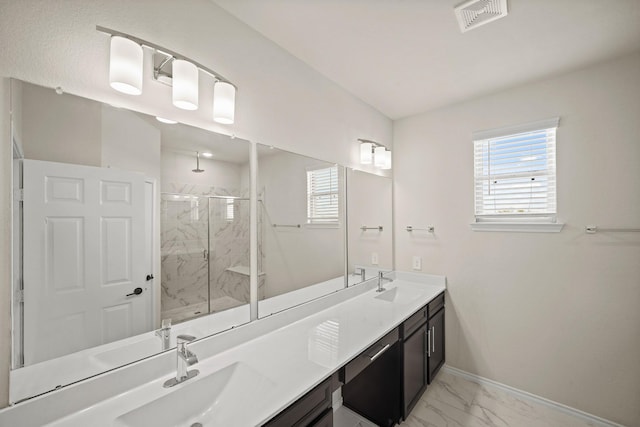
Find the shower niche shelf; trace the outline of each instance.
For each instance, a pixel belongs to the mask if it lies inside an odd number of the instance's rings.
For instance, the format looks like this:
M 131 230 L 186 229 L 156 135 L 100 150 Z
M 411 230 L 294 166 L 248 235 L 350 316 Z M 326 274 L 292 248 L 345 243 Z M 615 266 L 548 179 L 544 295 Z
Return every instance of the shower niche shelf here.
M 227 268 L 226 271 L 228 271 L 232 272 L 246 276 L 250 276 L 250 268 L 249 266 L 237 265 L 239 266 L 235 266 Z M 263 272 L 259 272 L 258 274 L 259 276 L 263 276 L 266 274 Z

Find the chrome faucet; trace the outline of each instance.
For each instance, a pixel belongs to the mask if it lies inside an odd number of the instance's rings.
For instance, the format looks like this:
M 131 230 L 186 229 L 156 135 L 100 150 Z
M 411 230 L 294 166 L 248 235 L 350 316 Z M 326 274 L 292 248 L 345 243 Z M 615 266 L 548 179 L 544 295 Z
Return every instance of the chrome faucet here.
M 366 275 L 365 277 L 366 272 L 365 268 L 356 267 L 354 272 L 353 274 L 354 276 L 359 275 L 361 276 L 361 281 L 365 281 L 366 279 Z
M 383 271 L 379 271 L 378 274 L 378 287 L 377 292 L 382 292 L 386 291 L 382 284 L 384 280 L 388 281 L 392 281 L 392 279 L 383 277 L 384 273 Z
M 198 362 L 197 356 L 186 347 L 188 343 L 196 339 L 194 336 L 188 335 L 177 335 L 177 370 L 176 377 L 168 380 L 163 384 L 164 388 L 172 387 L 196 376 L 200 372 L 197 370 L 188 370 L 188 367 L 193 365 Z
M 167 351 L 170 347 L 171 323 L 171 319 L 163 319 L 162 324 L 160 329 L 155 331 L 155 334 L 161 339 L 162 343 L 162 351 Z

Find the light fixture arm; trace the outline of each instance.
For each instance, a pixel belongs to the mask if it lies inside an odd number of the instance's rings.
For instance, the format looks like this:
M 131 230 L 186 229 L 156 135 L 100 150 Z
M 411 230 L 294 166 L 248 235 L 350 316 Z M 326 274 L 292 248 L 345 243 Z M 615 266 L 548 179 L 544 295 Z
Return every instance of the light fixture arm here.
M 375 141 L 364 139 L 362 139 L 358 138 L 357 140 L 361 143 L 368 143 L 373 144 L 374 147 L 383 147 L 388 150 L 390 150 L 388 147 L 382 144 Z
M 154 65 L 154 79 L 157 80 L 162 71 L 162 70 L 167 63 L 172 62 L 176 59 L 175 57 L 171 56 L 166 56 L 166 57 L 161 63 L 161 64 L 156 67 Z
M 115 36 L 126 38 L 133 41 L 141 46 L 154 49 L 168 56 L 168 58 L 154 71 L 154 75 L 169 61 L 177 59 L 185 60 L 193 64 L 202 71 L 211 76 L 218 81 L 230 84 L 237 90 L 237 87 L 231 82 L 223 76 L 207 67 L 195 61 L 176 52 L 172 51 L 148 41 L 125 33 L 100 26 L 96 26 L 96 31 Z

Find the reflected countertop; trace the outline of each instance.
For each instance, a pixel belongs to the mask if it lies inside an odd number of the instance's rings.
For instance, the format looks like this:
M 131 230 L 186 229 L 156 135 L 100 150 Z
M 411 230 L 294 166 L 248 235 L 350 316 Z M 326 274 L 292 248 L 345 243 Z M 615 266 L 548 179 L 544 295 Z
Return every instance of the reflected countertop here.
M 274 330 L 267 331 L 263 335 L 204 358 L 194 367 L 200 371 L 200 375 L 174 388 L 188 387 L 234 364 L 241 364 L 247 367 L 246 372 L 254 372 L 270 384 L 270 392 L 265 394 L 238 393 L 238 390 L 251 390 L 254 382 L 250 374 L 241 376 L 236 380 L 244 384 L 235 383 L 233 389 L 237 397 L 227 395 L 224 400 L 225 404 L 217 406 L 215 410 L 222 416 L 228 414 L 234 425 L 253 426 L 266 422 L 343 366 L 380 338 L 397 326 L 425 304 L 445 290 L 445 277 L 439 276 L 399 273 L 393 282 L 385 283 L 386 289 L 401 288 L 403 295 L 411 294 L 411 298 L 404 298 L 394 301 L 379 298 L 371 283 L 360 294 L 292 322 Z M 146 404 L 174 392 L 174 390 L 162 388 L 162 384 L 167 378 L 163 376 L 50 423 L 49 426 L 112 426 L 117 418 Z M 176 398 L 176 405 L 180 405 L 180 400 Z M 198 347 L 194 347 L 194 352 L 198 353 Z

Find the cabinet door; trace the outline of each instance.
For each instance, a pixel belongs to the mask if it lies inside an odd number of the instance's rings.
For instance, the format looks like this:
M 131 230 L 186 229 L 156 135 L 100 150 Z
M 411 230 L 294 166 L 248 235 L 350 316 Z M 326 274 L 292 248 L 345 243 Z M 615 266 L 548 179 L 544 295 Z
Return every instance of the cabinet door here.
M 445 339 L 444 335 L 445 331 L 445 312 L 444 307 L 430 318 L 427 324 L 429 337 L 428 344 L 431 347 L 427 349 L 428 359 L 428 381 L 430 384 L 445 361 Z
M 426 350 L 426 327 L 424 324 L 403 342 L 403 418 L 406 419 L 426 388 L 427 384 L 426 360 L 425 356 Z

